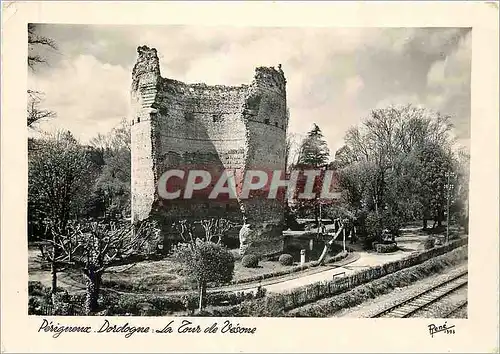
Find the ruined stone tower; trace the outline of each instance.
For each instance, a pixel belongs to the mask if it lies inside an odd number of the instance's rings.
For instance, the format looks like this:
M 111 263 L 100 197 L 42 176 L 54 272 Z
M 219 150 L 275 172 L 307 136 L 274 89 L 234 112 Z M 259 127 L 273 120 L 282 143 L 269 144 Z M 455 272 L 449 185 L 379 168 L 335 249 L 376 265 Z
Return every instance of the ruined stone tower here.
M 132 222 L 150 219 L 158 221 L 164 238 L 176 237 L 169 230 L 172 221 L 183 219 L 199 219 L 207 217 L 223 217 L 242 223 L 242 209 L 255 234 L 248 242 L 247 253 L 266 255 L 280 253 L 283 248 L 284 205 L 282 201 L 258 197 L 224 202 L 204 200 L 163 200 L 158 196 L 157 183 L 163 172 L 169 169 L 203 165 L 219 168 L 255 169 L 271 171 L 285 169 L 285 144 L 287 124 L 285 78 L 280 68 L 258 67 L 250 84 L 232 87 L 226 86 L 210 86 L 203 84 L 189 84 L 161 77 L 159 62 L 156 49 L 143 46 L 138 48 L 138 58 L 133 70 L 131 96 L 133 115 L 131 119 L 132 166 Z

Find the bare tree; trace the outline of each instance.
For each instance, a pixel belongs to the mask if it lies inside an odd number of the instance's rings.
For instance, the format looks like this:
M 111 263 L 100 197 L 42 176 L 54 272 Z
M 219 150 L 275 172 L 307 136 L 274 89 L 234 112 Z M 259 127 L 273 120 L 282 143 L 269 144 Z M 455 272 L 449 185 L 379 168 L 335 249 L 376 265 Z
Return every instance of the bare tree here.
M 71 262 L 73 253 L 73 249 L 71 246 L 72 239 L 71 235 L 62 237 L 62 234 L 66 232 L 61 229 L 61 223 L 50 219 L 45 219 L 46 233 L 46 237 L 44 241 L 39 244 L 40 256 L 39 262 L 47 262 L 50 266 L 52 302 L 55 301 L 54 297 L 57 292 L 57 274 L 61 271 L 65 265 Z M 61 242 L 64 238 L 65 242 Z
M 38 26 L 32 23 L 28 23 L 28 67 L 33 70 L 37 64 L 43 63 L 47 62 L 45 58 L 36 52 L 39 47 L 50 48 L 57 51 L 57 46 L 54 40 L 52 39 L 38 34 Z
M 205 219 L 200 222 L 205 232 L 205 242 L 213 242 L 217 244 L 220 244 L 224 235 L 233 225 L 229 220 L 220 218 L 222 219 Z
M 98 310 L 98 302 L 102 281 L 102 276 L 109 267 L 113 266 L 116 262 L 125 260 L 132 255 L 143 253 L 146 248 L 147 243 L 153 241 L 157 235 L 147 222 L 141 223 L 136 231 L 132 232 L 134 226 L 127 222 L 121 223 L 111 221 L 76 221 L 69 224 L 67 234 L 58 234 L 54 229 L 54 245 L 61 253 L 65 263 L 76 267 L 82 271 L 86 285 L 86 291 L 85 310 L 88 315 Z
M 181 238 L 183 242 L 193 246 L 193 248 L 196 247 L 196 240 L 199 239 L 204 242 L 211 242 L 216 244 L 220 244 L 225 234 L 231 227 L 236 226 L 231 221 L 223 218 L 217 219 L 212 218 L 193 222 L 189 222 L 186 220 L 182 220 L 173 224 L 173 228 Z M 196 229 L 196 225 L 201 225 L 204 232 L 204 238 L 198 237 L 199 235 Z
M 43 120 L 52 118 L 56 117 L 56 113 L 53 111 L 41 108 L 41 105 L 44 100 L 43 93 L 36 91 L 32 90 L 28 90 L 27 113 L 27 127 L 33 127 L 35 123 Z
M 293 167 L 297 163 L 299 152 L 300 146 L 300 142 L 303 138 L 299 134 L 293 133 L 287 133 L 287 136 L 285 146 L 285 165 L 287 170 Z
M 36 24 L 30 23 L 28 25 L 28 56 L 27 60 L 28 66 L 31 70 L 35 70 L 35 67 L 39 64 L 47 62 L 46 58 L 39 54 L 38 51 L 41 48 L 50 48 L 57 51 L 57 46 L 54 40 L 52 39 L 38 34 L 38 28 Z M 43 95 L 40 91 L 28 90 L 27 92 L 28 96 L 27 109 L 27 127 L 33 127 L 34 122 L 38 122 L 44 119 L 52 118 L 56 116 L 55 112 L 41 108 L 41 104 L 43 101 Z

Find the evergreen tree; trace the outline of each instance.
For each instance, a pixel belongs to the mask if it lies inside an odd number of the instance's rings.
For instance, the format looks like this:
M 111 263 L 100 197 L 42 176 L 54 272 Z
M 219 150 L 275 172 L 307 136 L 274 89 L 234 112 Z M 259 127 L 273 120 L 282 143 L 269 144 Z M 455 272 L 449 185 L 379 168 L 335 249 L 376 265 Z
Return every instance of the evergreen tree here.
M 298 170 L 317 169 L 320 167 L 324 167 L 328 164 L 329 156 L 329 149 L 321 131 L 315 123 L 313 129 L 309 132 L 302 142 L 299 151 L 297 163 Z M 320 211 L 320 205 L 321 201 L 319 200 L 324 174 L 324 170 L 321 175 L 315 178 L 313 186 L 313 192 L 316 196 L 312 199 L 298 199 L 296 202 L 298 209 L 302 214 L 312 212 L 315 220 L 315 224 L 319 227 Z M 306 181 L 302 176 L 298 179 L 296 193 L 304 189 Z
M 300 148 L 298 160 L 298 165 L 306 165 L 312 167 L 317 167 L 325 165 L 329 159 L 329 150 L 326 142 L 323 137 L 323 135 L 318 125 L 314 124 L 313 129 L 308 133 L 306 138 L 303 141 Z

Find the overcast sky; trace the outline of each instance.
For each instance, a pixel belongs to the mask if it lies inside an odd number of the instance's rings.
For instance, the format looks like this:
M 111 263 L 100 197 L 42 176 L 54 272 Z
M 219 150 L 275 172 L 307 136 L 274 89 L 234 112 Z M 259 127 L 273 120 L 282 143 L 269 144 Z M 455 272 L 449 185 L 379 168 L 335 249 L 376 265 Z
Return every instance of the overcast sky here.
M 44 51 L 48 59 L 47 65 L 39 65 L 35 71 L 29 71 L 29 87 L 45 92 L 46 98 L 45 107 L 57 112 L 57 118 L 38 127 L 47 130 L 57 128 L 68 129 L 84 142 L 99 132 L 107 132 L 119 123 L 122 117 L 128 117 L 131 73 L 137 54 L 136 48 L 142 44 L 157 48 L 160 59 L 162 76 L 191 83 L 238 85 L 251 82 L 255 67 L 282 65 L 287 81 L 287 98 L 290 111 L 290 131 L 300 135 L 308 131 L 314 121 L 321 128 L 333 154 L 341 145 L 346 130 L 366 117 L 371 109 L 392 104 L 419 104 L 452 116 L 457 137 L 468 147 L 470 135 L 470 102 L 471 34 L 470 29 L 352 28 L 247 28 L 175 26 L 111 26 L 79 25 L 40 25 L 40 34 L 52 38 L 58 45 L 58 52 Z

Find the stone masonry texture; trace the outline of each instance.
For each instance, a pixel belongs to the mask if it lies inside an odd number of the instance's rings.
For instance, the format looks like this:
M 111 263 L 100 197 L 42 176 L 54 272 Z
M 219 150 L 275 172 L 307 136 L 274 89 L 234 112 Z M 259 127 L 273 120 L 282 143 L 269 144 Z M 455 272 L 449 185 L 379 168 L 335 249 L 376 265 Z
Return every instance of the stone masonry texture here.
M 166 246 L 178 238 L 171 228 L 172 222 L 184 219 L 193 220 L 224 217 L 236 223 L 242 224 L 244 214 L 253 231 L 251 239 L 246 240 L 246 253 L 265 255 L 277 254 L 283 250 L 284 204 L 282 200 L 268 199 L 257 193 L 250 194 L 250 198 L 243 200 L 212 200 L 206 198 L 163 200 L 158 196 L 157 181 L 166 170 L 198 168 L 211 169 L 219 171 L 226 168 L 247 171 L 252 169 L 269 171 L 285 169 L 285 143 L 287 126 L 286 81 L 281 68 L 257 67 L 251 84 L 238 86 L 210 86 L 203 84 L 189 84 L 161 77 L 159 61 L 156 49 L 143 46 L 138 48 L 138 58 L 132 73 L 131 99 L 132 103 L 131 131 L 132 151 L 132 221 L 153 220 L 157 223 Z

